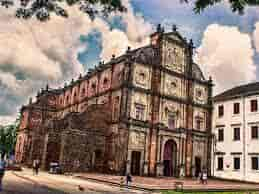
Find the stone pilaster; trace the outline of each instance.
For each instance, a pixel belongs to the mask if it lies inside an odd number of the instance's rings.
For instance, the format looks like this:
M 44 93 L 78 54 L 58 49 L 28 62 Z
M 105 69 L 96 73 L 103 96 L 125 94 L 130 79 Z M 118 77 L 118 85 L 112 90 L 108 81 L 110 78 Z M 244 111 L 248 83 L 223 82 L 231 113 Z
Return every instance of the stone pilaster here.
M 159 176 L 163 176 L 164 174 L 164 166 L 163 162 L 157 162 L 156 167 L 156 175 Z

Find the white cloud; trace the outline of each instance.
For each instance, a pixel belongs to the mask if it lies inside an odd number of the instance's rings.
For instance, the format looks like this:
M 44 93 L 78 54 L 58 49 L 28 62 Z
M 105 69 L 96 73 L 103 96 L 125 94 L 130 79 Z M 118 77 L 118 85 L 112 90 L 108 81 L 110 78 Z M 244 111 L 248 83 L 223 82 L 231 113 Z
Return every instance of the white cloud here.
M 12 123 L 16 120 L 16 115 L 11 115 L 13 116 L 1 116 L 0 119 L 0 126 L 4 126 Z
M 122 0 L 123 5 L 127 8 L 127 12 L 121 13 L 116 13 L 115 16 L 120 16 L 122 19 L 122 21 L 125 25 L 126 30 L 124 32 L 118 29 L 110 30 L 107 27 L 102 29 L 101 30 L 103 40 L 102 43 L 102 47 L 103 49 L 101 53 L 101 58 L 106 61 L 110 59 L 113 54 L 118 55 L 119 55 L 123 54 L 126 50 L 128 46 L 135 48 L 143 46 L 148 44 L 149 42 L 149 35 L 151 34 L 152 30 L 152 25 L 144 20 L 144 19 L 139 13 L 135 14 L 129 0 Z
M 258 21 L 255 25 L 255 29 L 253 35 L 254 44 L 257 52 L 259 53 L 259 23 Z
M 253 81 L 256 79 L 256 66 L 253 61 L 254 51 L 252 47 L 251 38 L 248 34 L 243 33 L 239 31 L 238 27 L 222 26 L 217 24 L 213 24 L 209 25 L 204 33 L 202 41 L 200 46 L 197 50 L 197 53 L 195 57 L 196 62 L 201 65 L 201 69 L 202 68 L 206 75 L 211 75 L 214 80 L 216 85 L 214 89 L 215 93 L 214 94 L 218 93 L 235 86 Z
M 83 65 L 77 59 L 78 53 L 83 50 L 87 50 L 87 44 L 80 41 L 80 35 L 87 35 L 94 30 L 100 31 L 102 37 L 101 42 L 102 49 L 101 56 L 104 60 L 108 60 L 113 54 L 117 55 L 121 54 L 126 50 L 128 45 L 133 47 L 140 46 L 148 43 L 149 37 L 148 37 L 153 27 L 148 23 L 139 15 L 135 15 L 131 6 L 128 0 L 123 0 L 124 5 L 128 8 L 128 12 L 124 13 L 117 13 L 113 16 L 121 16 L 122 21 L 125 25 L 125 32 L 118 29 L 111 30 L 109 24 L 101 18 L 97 18 L 93 21 L 85 14 L 79 11 L 77 7 L 68 7 L 69 18 L 67 19 L 52 15 L 50 21 L 42 23 L 35 19 L 23 21 L 14 17 L 14 10 L 0 8 L 0 96 L 1 105 L 0 110 L 0 118 L 5 120 L 16 111 L 19 106 L 27 99 L 48 82 L 52 85 L 57 85 L 63 81 L 75 76 L 84 71 Z

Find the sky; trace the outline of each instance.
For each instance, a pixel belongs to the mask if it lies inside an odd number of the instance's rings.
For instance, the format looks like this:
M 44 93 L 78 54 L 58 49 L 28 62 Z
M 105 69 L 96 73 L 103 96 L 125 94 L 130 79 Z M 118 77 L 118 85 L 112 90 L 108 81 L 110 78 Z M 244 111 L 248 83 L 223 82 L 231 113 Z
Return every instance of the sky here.
M 108 61 L 114 53 L 117 56 L 125 52 L 128 46 L 135 48 L 149 44 L 149 36 L 155 29 L 157 24 L 161 23 L 167 31 L 171 31 L 173 23 L 177 25 L 180 33 L 188 39 L 193 39 L 195 46 L 194 59 L 200 66 L 206 77 L 212 76 L 215 85 L 213 94 L 217 94 L 238 85 L 256 81 L 259 77 L 259 71 L 257 67 L 259 63 L 259 7 L 250 7 L 246 8 L 244 15 L 233 14 L 226 0 L 216 6 L 210 7 L 200 14 L 193 13 L 193 3 L 186 4 L 176 0 L 122 0 L 123 4 L 129 10 L 125 13 L 113 13 L 107 18 L 98 17 L 93 21 L 86 15 L 78 11 L 77 7 L 68 7 L 69 18 L 65 19 L 52 15 L 50 21 L 42 23 L 34 19 L 26 21 L 20 20 L 14 17 L 14 11 L 10 9 L 0 8 L 0 126 L 14 121 L 22 105 L 28 103 L 29 97 L 35 97 L 36 93 L 48 83 L 51 88 L 62 87 L 65 82 L 69 82 L 72 78 L 76 79 L 80 73 L 85 74 L 89 68 L 94 67 L 101 60 Z

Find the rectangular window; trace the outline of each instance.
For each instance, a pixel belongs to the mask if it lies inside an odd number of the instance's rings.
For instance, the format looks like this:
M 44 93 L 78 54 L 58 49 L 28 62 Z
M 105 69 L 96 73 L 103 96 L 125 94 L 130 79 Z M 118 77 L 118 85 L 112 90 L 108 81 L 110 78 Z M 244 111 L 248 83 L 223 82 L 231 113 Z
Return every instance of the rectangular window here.
M 176 116 L 173 114 L 168 114 L 168 126 L 170 129 L 174 129 L 176 126 Z
M 240 158 L 238 157 L 234 157 L 234 170 L 239 170 L 240 168 Z
M 224 141 L 224 129 L 219 129 L 218 132 L 218 140 L 219 142 Z
M 233 110 L 233 114 L 239 114 L 240 112 L 240 106 L 239 105 L 241 104 L 238 103 L 234 103 L 233 107 L 234 105 Z
M 234 138 L 233 136 L 234 141 L 236 141 L 240 140 L 240 128 L 234 128 Z
M 218 169 L 216 170 L 223 170 L 224 166 L 223 168 L 223 157 L 218 157 Z
M 257 112 L 258 108 L 257 100 L 251 100 L 250 102 L 251 108 L 251 112 Z
M 258 126 L 252 126 L 251 129 L 251 138 L 254 139 L 258 139 Z
M 203 120 L 201 118 L 197 118 L 196 121 L 196 129 L 199 130 L 203 129 Z
M 144 118 L 145 106 L 140 104 L 136 104 L 135 109 L 135 113 L 137 121 L 138 120 L 144 120 Z
M 219 106 L 218 107 L 218 116 L 221 117 L 224 115 L 224 107 L 225 106 L 221 105 Z
M 252 166 L 252 170 L 259 170 L 258 159 L 258 157 L 251 157 Z

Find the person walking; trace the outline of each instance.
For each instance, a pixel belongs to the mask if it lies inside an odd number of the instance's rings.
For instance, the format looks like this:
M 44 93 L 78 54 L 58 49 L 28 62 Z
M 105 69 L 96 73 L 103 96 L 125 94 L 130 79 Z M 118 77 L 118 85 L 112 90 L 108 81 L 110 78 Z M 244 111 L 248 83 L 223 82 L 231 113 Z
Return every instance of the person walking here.
M 32 168 L 33 171 L 33 175 L 36 175 L 36 160 L 34 158 Z
M 2 156 L 0 159 L 0 193 L 2 190 L 2 182 L 5 172 L 5 168 L 6 164 L 4 159 Z
M 204 169 L 202 176 L 203 182 L 203 184 L 207 184 L 208 177 L 207 174 L 207 170 Z
M 203 184 L 203 173 L 202 169 L 199 173 L 198 178 L 199 182 Z
M 35 163 L 36 163 L 35 166 L 35 171 L 36 175 L 38 175 L 40 166 L 40 163 L 38 159 L 37 159 Z
M 126 177 L 127 187 L 129 188 L 131 186 L 132 178 L 129 172 Z

